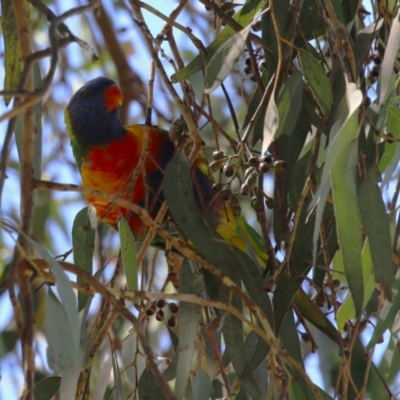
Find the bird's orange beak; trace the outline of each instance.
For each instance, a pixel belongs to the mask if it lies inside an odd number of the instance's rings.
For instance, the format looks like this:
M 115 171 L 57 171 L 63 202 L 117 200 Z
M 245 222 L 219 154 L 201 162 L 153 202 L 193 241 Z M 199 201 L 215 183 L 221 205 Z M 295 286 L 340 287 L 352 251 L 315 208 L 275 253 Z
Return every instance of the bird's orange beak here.
M 123 98 L 122 92 L 119 87 L 115 84 L 113 84 L 105 89 L 104 94 L 104 99 L 106 107 L 109 112 L 113 111 L 120 105 L 121 105 Z

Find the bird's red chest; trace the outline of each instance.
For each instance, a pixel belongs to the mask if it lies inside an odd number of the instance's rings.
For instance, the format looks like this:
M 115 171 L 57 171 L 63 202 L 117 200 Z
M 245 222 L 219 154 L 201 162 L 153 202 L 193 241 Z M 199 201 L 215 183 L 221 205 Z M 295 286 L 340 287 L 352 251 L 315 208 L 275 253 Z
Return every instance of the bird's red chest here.
M 89 151 L 82 165 L 81 170 L 83 185 L 132 202 L 146 209 L 154 219 L 159 208 L 161 200 L 158 195 L 160 194 L 163 175 L 163 169 L 173 154 L 168 155 L 168 160 L 161 165 L 157 164 L 152 160 L 160 160 L 159 154 L 165 134 L 157 138 L 156 133 L 161 131 L 141 126 L 129 131 L 122 140 L 115 141 L 105 146 L 96 146 Z M 147 230 L 140 218 L 123 208 L 114 205 L 97 196 L 87 195 L 87 201 L 96 207 L 98 217 L 115 226 L 120 215 L 126 217 L 134 233 L 138 236 L 142 236 Z M 145 145 L 145 151 L 141 158 L 143 139 L 145 133 L 148 139 Z M 143 131 L 147 129 L 147 134 Z

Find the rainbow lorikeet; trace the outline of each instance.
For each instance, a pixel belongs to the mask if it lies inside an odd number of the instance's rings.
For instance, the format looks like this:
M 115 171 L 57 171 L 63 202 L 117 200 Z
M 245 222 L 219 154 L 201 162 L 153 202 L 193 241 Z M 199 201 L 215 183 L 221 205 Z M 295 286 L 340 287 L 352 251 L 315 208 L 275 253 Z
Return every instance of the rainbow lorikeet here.
M 156 127 L 143 125 L 122 126 L 119 115 L 119 107 L 122 101 L 122 92 L 113 80 L 103 77 L 99 77 L 88 82 L 76 92 L 69 102 L 65 114 L 67 129 L 70 135 L 73 152 L 82 177 L 83 185 L 130 201 L 146 209 L 150 216 L 154 219 L 163 201 L 162 185 L 163 173 L 167 164 L 173 157 L 175 148 L 167 132 Z M 263 241 L 242 216 L 234 216 L 232 210 L 212 189 L 213 182 L 203 155 L 200 155 L 193 166 L 194 191 L 200 208 L 211 210 L 217 232 L 226 242 L 247 253 L 256 254 L 260 266 L 264 267 L 268 258 Z M 94 196 L 88 195 L 86 200 L 95 206 L 98 217 L 116 227 L 119 216 L 127 217 L 130 226 L 134 234 L 141 239 L 148 230 L 138 216 Z M 145 161 L 139 162 L 143 153 Z M 147 134 L 147 143 L 143 142 Z M 253 246 L 250 252 L 249 245 Z

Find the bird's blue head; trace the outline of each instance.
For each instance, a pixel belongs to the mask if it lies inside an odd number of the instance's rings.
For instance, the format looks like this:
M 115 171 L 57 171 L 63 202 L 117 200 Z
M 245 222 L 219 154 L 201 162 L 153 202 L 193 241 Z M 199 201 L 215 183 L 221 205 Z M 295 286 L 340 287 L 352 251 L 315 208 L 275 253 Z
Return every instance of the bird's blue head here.
M 73 143 L 85 146 L 92 146 L 105 145 L 113 141 L 122 139 L 126 133 L 119 116 L 119 107 L 122 101 L 122 93 L 120 89 L 113 80 L 103 77 L 98 77 L 88 82 L 83 86 L 74 94 L 69 103 L 66 110 L 66 121 Z

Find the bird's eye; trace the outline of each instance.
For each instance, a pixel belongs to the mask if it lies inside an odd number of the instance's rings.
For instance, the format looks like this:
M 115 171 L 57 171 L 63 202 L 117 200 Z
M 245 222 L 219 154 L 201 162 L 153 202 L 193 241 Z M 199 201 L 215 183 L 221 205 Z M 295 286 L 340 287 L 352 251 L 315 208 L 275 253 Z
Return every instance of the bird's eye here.
M 92 94 L 90 90 L 86 89 L 81 92 L 82 97 L 88 99 L 86 98 L 90 98 Z

